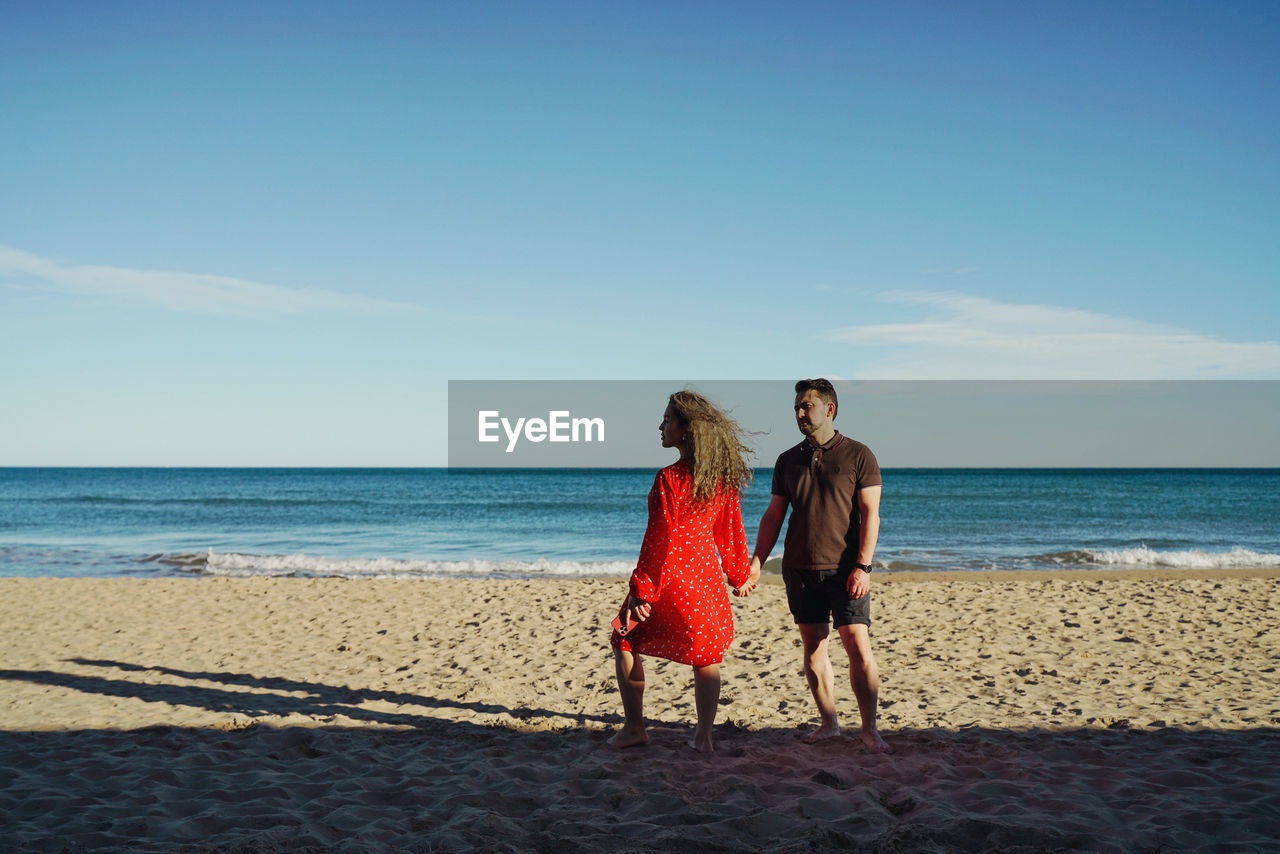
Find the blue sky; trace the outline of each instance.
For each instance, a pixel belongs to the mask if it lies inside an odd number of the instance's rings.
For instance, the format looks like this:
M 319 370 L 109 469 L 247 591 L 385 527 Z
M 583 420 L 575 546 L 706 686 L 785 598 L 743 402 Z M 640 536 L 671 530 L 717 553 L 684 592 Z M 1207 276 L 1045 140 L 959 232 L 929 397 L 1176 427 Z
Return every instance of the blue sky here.
M 448 379 L 782 379 L 818 375 L 854 379 L 1280 379 L 1280 58 L 1280 5 L 1272 3 L 869 4 L 657 3 L 85 3 L 0 4 L 0 465 L 444 465 Z

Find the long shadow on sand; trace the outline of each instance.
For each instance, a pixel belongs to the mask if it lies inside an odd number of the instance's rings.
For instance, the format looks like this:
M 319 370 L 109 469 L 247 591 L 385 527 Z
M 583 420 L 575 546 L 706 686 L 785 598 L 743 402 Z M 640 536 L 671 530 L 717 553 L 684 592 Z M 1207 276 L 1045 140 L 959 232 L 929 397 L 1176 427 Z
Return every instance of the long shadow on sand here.
M 353 720 L 397 726 L 420 726 L 431 719 L 419 715 L 362 708 L 363 703 L 381 702 L 431 709 L 449 708 L 483 714 L 508 714 L 519 720 L 562 718 L 565 725 L 619 721 L 619 717 L 462 701 L 387 690 L 359 689 L 281 678 L 229 672 L 201 672 L 107 660 L 68 659 L 78 665 L 111 668 L 133 673 L 150 672 L 200 682 L 211 682 L 260 690 L 238 691 L 205 686 L 149 683 L 44 670 L 0 670 L 0 680 L 22 681 L 71 688 L 82 692 L 204 709 L 215 712 L 244 714 L 249 717 L 303 715 L 325 722 L 340 716 Z
M 724 725 L 717 729 L 717 754 L 707 757 L 687 749 L 688 727 L 659 723 L 649 747 L 618 752 L 605 747 L 606 729 L 598 726 L 556 732 L 369 712 L 370 723 L 410 723 L 415 729 L 251 726 L 235 730 L 158 727 L 129 731 L 0 732 L 0 819 L 6 851 L 140 851 L 239 854 L 285 851 L 517 851 L 583 854 L 599 852 L 789 852 L 1280 851 L 1280 731 L 1093 730 L 1019 731 L 974 727 L 957 730 L 909 730 L 888 734 L 897 751 L 890 756 L 868 754 L 850 737 L 805 746 L 796 731 Z M 225 710 L 315 714 L 331 709 L 351 717 L 350 701 L 367 693 L 248 677 L 254 687 L 312 692 L 308 698 L 250 695 L 205 688 L 141 684 L 11 670 L 0 678 L 33 679 L 93 691 Z

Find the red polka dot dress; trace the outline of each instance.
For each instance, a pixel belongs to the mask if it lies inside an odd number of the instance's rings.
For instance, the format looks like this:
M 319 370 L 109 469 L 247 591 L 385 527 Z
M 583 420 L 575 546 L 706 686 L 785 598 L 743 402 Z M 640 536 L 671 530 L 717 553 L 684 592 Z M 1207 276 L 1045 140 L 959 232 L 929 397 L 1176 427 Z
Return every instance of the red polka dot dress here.
M 630 594 L 652 604 L 650 616 L 623 638 L 615 631 L 610 639 L 612 647 L 698 666 L 720 663 L 733 638 L 734 626 L 725 577 L 735 588 L 746 582 L 751 570 L 737 491 L 723 492 L 704 507 L 695 507 L 692 500 L 692 476 L 684 459 L 659 471 L 648 497 L 648 523 L 637 566 L 630 579 Z

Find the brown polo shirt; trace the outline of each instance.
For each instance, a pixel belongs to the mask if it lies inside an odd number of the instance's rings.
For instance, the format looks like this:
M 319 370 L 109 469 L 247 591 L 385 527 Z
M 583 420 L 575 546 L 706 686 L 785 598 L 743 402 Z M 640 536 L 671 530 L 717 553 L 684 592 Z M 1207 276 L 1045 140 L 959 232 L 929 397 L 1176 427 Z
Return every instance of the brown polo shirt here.
M 857 562 L 861 521 L 856 499 L 857 490 L 882 484 L 877 459 L 868 447 L 837 432 L 831 440 L 819 448 L 804 440 L 778 457 L 773 473 L 772 493 L 788 499 L 792 508 L 784 544 L 783 567 L 791 569 L 829 570 L 848 568 Z

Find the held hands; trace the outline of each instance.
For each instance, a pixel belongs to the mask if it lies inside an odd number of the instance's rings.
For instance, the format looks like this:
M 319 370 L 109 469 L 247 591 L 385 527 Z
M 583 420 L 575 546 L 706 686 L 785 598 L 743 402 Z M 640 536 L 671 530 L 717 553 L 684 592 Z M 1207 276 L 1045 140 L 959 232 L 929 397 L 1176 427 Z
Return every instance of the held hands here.
M 743 597 L 747 597 L 758 585 L 761 573 L 761 564 L 759 558 L 753 557 L 751 564 L 751 571 L 749 577 L 740 587 L 733 588 L 733 592 L 734 596 Z

